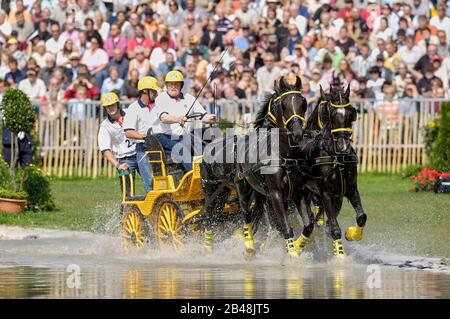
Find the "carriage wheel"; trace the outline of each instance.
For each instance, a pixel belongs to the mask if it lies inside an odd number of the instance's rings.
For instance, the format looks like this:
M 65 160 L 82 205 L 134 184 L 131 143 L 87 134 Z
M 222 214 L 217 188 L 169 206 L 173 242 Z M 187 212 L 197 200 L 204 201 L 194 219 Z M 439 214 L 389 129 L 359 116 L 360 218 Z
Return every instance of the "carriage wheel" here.
M 131 210 L 124 212 L 122 220 L 122 237 L 124 242 L 127 247 L 133 246 L 137 248 L 142 248 L 147 241 L 149 237 L 149 229 L 147 221 L 138 208 L 132 208 Z
M 161 203 L 157 212 L 157 219 L 156 223 L 157 229 L 157 236 L 160 247 L 165 247 L 170 245 L 177 250 L 181 249 L 184 245 L 182 241 L 184 236 L 183 233 L 182 220 L 182 216 L 180 208 L 176 202 L 170 200 L 166 200 Z

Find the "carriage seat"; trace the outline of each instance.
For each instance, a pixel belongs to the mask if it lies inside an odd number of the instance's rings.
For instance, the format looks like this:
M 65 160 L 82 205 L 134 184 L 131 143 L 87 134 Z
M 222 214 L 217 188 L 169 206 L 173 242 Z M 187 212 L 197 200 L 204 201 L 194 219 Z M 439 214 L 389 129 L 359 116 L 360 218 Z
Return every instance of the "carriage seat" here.
M 163 176 L 163 165 L 161 165 L 161 161 L 163 163 L 166 169 L 166 175 L 173 175 L 175 185 L 178 185 L 178 183 L 182 178 L 184 174 L 184 170 L 181 163 L 174 163 L 170 155 L 171 154 L 167 154 L 156 136 L 152 134 L 147 134 L 145 139 L 146 147 L 148 158 L 150 162 L 151 167 L 153 176 Z

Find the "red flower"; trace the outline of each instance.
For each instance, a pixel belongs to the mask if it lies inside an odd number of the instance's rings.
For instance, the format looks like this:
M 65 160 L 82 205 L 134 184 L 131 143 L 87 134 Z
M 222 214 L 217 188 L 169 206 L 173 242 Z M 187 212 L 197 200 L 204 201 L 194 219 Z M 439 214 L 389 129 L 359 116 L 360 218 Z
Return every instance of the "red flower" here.
M 448 173 L 442 173 L 440 176 L 445 179 L 449 177 L 450 177 L 450 174 Z
M 415 182 L 417 180 L 417 176 L 411 176 L 410 179 L 411 181 Z

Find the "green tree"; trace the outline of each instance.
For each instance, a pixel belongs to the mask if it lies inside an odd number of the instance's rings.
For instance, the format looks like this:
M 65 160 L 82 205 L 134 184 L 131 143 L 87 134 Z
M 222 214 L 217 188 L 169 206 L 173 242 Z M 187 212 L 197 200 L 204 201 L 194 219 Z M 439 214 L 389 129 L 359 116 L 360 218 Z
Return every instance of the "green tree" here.
M 19 156 L 18 135 L 21 132 L 27 133 L 31 132 L 35 124 L 35 120 L 34 107 L 26 94 L 19 90 L 15 89 L 7 89 L 4 95 L 2 103 L 3 105 L 3 114 L 8 128 L 12 131 L 11 135 L 11 159 L 10 172 L 13 185 L 13 191 L 18 191 L 16 179 L 18 160 Z
M 450 172 L 450 102 L 442 103 L 441 112 L 441 117 L 439 123 L 439 129 L 433 149 L 432 164 L 434 168 L 440 171 L 445 172 Z

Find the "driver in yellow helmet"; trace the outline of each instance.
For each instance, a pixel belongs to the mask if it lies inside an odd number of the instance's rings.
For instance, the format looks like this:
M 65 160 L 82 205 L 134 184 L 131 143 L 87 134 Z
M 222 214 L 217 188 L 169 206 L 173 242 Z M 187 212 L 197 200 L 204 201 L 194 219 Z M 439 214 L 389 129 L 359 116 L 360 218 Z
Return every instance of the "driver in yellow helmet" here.
M 204 123 L 215 123 L 217 119 L 216 114 L 208 114 L 195 97 L 189 94 L 183 94 L 181 91 L 184 84 L 184 78 L 181 72 L 176 69 L 167 73 L 165 80 L 166 91 L 159 94 L 155 101 L 156 122 L 154 123 L 153 130 L 166 152 L 167 153 L 172 155 L 172 159 L 176 162 L 181 162 L 185 170 L 188 171 L 192 169 L 190 149 L 190 137 L 183 139 L 190 131 L 192 127 L 191 122 L 186 122 L 188 116 L 194 113 L 198 115 L 197 119 L 199 119 Z M 180 151 L 175 154 L 171 153 L 175 145 L 182 145 Z M 179 156 L 183 156 L 181 161 Z
M 153 77 L 147 76 L 140 79 L 138 83 L 139 98 L 128 107 L 123 125 L 126 137 L 133 140 L 136 144 L 136 157 L 140 174 L 143 180 L 145 190 L 148 192 L 153 189 L 153 179 L 150 166 L 147 159 L 145 152 L 146 151 L 145 138 L 149 129 L 152 128 L 152 124 L 155 122 L 154 118 L 155 116 L 154 103 L 159 91 L 161 90 L 157 83 L 157 79 Z
M 101 104 L 104 108 L 107 114 L 107 117 L 101 124 L 98 135 L 98 143 L 99 149 L 102 153 L 104 158 L 117 168 L 117 171 L 130 170 L 133 176 L 138 168 L 136 158 L 135 143 L 126 138 L 123 128 L 123 120 L 126 113 L 120 106 L 119 97 L 113 92 L 102 95 L 101 100 Z M 129 197 L 130 184 L 129 186 L 127 181 L 126 193 Z M 119 180 L 122 184 L 122 179 Z

